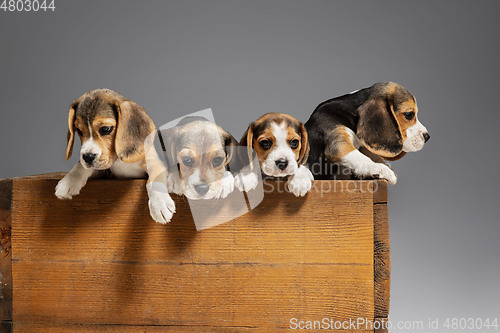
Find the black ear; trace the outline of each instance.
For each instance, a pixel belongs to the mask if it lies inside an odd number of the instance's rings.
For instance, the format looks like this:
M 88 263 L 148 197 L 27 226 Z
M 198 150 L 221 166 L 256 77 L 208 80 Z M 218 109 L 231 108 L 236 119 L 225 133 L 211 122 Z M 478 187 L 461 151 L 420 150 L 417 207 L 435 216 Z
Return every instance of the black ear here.
M 249 166 L 250 170 L 253 170 L 253 154 L 252 152 L 254 123 L 251 123 L 244 134 L 243 135 L 239 143 L 240 148 L 241 147 L 245 147 L 246 145 L 246 153 L 244 149 L 238 149 L 238 152 L 240 156 L 240 158 L 244 166 Z
M 118 156 L 124 163 L 134 163 L 144 158 L 145 156 L 145 151 L 144 146 L 149 135 L 155 131 L 154 123 L 143 108 L 134 102 L 129 100 L 119 101 L 113 102 L 117 112 L 117 131 L 115 141 L 115 149 Z
M 300 122 L 301 134 L 301 147 L 298 162 L 299 165 L 304 165 L 307 161 L 309 153 L 310 147 L 309 145 L 307 132 L 303 124 L 301 123 Z
M 359 120 L 356 134 L 369 151 L 383 157 L 393 157 L 401 153 L 403 146 L 403 142 L 402 135 L 395 117 L 392 103 L 387 97 L 376 97 L 369 99 L 358 108 L 359 116 Z
M 68 117 L 68 123 L 67 144 L 65 158 L 67 160 L 72 156 L 75 134 L 75 127 L 74 125 L 76 108 L 77 108 L 80 101 L 79 99 L 73 102 L 70 107 Z

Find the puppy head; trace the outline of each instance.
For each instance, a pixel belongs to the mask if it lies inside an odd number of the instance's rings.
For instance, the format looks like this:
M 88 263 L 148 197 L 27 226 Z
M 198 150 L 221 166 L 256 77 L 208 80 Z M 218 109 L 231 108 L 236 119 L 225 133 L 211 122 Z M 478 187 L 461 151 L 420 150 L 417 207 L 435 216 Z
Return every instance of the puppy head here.
M 426 129 L 418 120 L 417 116 L 418 110 L 415 97 L 405 88 L 397 84 L 390 82 L 385 83 L 377 83 L 371 87 L 372 92 L 369 98 L 358 109 L 360 116 L 357 129 L 357 135 L 368 150 L 387 159 L 394 160 L 399 159 L 407 153 L 421 150 L 430 137 Z
M 187 198 L 195 200 L 202 199 L 210 199 L 220 196 L 220 192 L 223 190 L 221 181 L 225 174 L 227 166 L 233 158 L 237 143 L 233 136 L 215 124 L 201 117 L 186 117 L 174 128 L 164 135 L 167 143 L 164 148 L 169 149 L 169 159 L 178 165 L 180 181 L 183 193 Z
M 247 155 L 244 159 L 253 169 L 252 160 L 252 148 L 256 152 L 262 172 L 268 176 L 277 177 L 282 177 L 294 174 L 298 167 L 306 162 L 309 150 L 307 133 L 303 124 L 287 114 L 277 113 L 269 113 L 264 115 L 250 125 L 240 141 L 241 146 L 247 145 Z
M 83 167 L 104 170 L 110 168 L 118 158 L 127 163 L 134 163 L 144 158 L 144 147 L 145 141 L 149 134 L 154 131 L 154 124 L 142 107 L 113 91 L 106 89 L 99 89 L 88 92 L 72 103 L 69 111 L 68 124 L 69 128 L 67 138 L 66 160 L 71 157 L 76 132 L 81 140 L 80 162 Z

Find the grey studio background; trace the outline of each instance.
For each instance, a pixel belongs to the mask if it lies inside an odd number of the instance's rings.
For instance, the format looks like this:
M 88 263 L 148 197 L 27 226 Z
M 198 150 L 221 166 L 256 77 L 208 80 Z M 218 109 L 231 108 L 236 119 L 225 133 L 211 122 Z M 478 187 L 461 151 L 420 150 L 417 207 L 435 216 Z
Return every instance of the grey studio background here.
M 72 100 L 89 90 L 104 87 L 116 90 L 144 106 L 158 126 L 185 114 L 212 107 L 217 122 L 239 139 L 250 122 L 265 112 L 286 112 L 305 122 L 316 106 L 324 100 L 382 81 L 395 81 L 407 87 L 417 98 L 421 120 L 433 137 L 421 152 L 410 154 L 393 165 L 399 177 L 398 185 L 390 187 L 390 218 L 392 269 L 391 321 L 459 317 L 500 317 L 500 245 L 498 156 L 500 112 L 498 105 L 500 42 L 499 2 L 493 1 L 125 1 L 56 1 L 55 13 L 0 13 L 0 149 L 1 153 L 0 178 L 69 170 L 78 159 L 64 160 L 68 108 Z

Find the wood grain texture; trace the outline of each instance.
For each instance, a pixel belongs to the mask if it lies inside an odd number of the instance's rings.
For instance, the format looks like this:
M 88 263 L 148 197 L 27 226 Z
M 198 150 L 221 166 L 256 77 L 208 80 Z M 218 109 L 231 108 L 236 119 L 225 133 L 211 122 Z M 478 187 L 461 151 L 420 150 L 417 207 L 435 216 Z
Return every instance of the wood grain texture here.
M 316 181 L 312 192 L 302 199 L 279 191 L 277 186 L 256 209 L 234 220 L 213 228 L 197 232 L 186 200 L 175 197 L 177 211 L 171 223 L 165 226 L 157 224 L 149 217 L 145 180 L 91 180 L 74 200 L 62 201 L 54 197 L 55 184 L 62 175 L 13 179 L 13 228 L 12 232 L 13 260 L 14 331 L 45 326 L 55 330 L 97 331 L 149 331 L 178 328 L 187 331 L 201 327 L 203 331 L 275 330 L 288 328 L 291 317 L 307 320 L 320 320 L 325 317 L 340 320 L 362 317 L 372 320 L 383 313 L 377 280 L 375 209 L 384 201 L 385 181 Z M 382 184 L 375 193 L 371 189 L 378 183 Z
M 384 180 L 378 180 L 374 186 L 375 189 L 373 198 L 374 206 L 374 289 L 374 296 L 375 320 L 380 328 L 375 330 L 376 333 L 387 333 L 386 325 L 390 307 L 390 285 L 391 281 L 390 272 L 391 269 L 389 227 L 388 210 L 388 183 Z
M 8 180 L 0 180 L 0 331 L 5 332 L 10 332 L 12 321 L 12 263 L 11 234 L 11 215 L 12 193 L 12 180 L 6 179 Z
M 387 321 L 390 307 L 390 288 L 391 278 L 390 274 L 391 270 L 390 243 L 389 230 L 388 207 L 386 203 L 374 204 L 374 284 L 375 288 L 374 295 L 375 320 L 382 322 Z M 388 332 L 384 329 L 380 329 L 375 332 L 380 333 Z M 385 327 L 385 325 L 380 326 Z
M 15 325 L 14 332 L 41 332 L 60 333 L 75 332 L 79 333 L 108 332 L 116 333 L 129 332 L 144 332 L 148 333 L 167 332 L 195 332 L 222 333 L 245 332 L 290 332 L 290 329 L 268 329 L 243 327 L 209 326 L 189 326 L 167 325 L 148 326 L 128 325 L 90 325 L 86 324 L 82 325 L 61 324 L 61 325 L 54 324 L 32 323 L 21 323 Z M 373 331 L 336 330 L 335 332 L 342 333 L 368 333 Z

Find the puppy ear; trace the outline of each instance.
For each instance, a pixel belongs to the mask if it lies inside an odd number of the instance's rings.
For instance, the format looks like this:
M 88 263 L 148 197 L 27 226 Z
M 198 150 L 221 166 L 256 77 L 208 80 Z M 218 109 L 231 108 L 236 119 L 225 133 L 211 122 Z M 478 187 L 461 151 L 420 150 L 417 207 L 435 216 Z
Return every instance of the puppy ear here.
M 158 135 L 162 149 L 165 155 L 167 164 L 170 168 L 178 164 L 177 157 L 177 151 L 176 147 L 177 137 L 179 130 L 176 126 L 162 131 L 158 130 Z
M 217 126 L 221 135 L 222 141 L 226 154 L 226 163 L 224 164 L 228 165 L 234 157 L 238 144 L 238 143 L 234 137 L 228 132 L 221 128 L 221 127 Z
M 301 123 L 300 122 L 301 132 L 301 147 L 299 156 L 298 161 L 297 161 L 299 165 L 304 165 L 307 161 L 309 153 L 310 147 L 309 145 L 307 132 L 303 124 Z
M 369 99 L 358 108 L 359 116 L 359 120 L 356 133 L 368 150 L 383 157 L 393 157 L 401 153 L 403 146 L 403 142 L 402 135 L 395 117 L 392 103 L 388 98 L 378 97 Z
M 117 129 L 115 141 L 115 150 L 120 160 L 126 163 L 134 163 L 144 158 L 145 154 L 144 146 L 147 138 L 155 129 L 155 125 L 144 109 L 139 105 L 132 101 L 128 100 L 113 102 L 117 112 Z
M 393 157 L 382 157 L 386 160 L 391 161 L 396 161 L 400 159 L 406 155 L 406 152 L 402 151 L 401 153 Z
M 74 123 L 75 119 L 75 111 L 79 103 L 79 100 L 75 100 L 71 105 L 69 110 L 68 119 L 67 145 L 66 150 L 65 159 L 68 160 L 72 155 L 73 148 L 75 135 L 75 127 Z
M 249 165 L 250 169 L 253 170 L 253 156 L 252 152 L 254 123 L 251 123 L 244 134 L 243 135 L 239 143 L 239 146 L 246 146 L 246 155 L 242 149 L 239 149 L 240 158 L 244 165 Z

